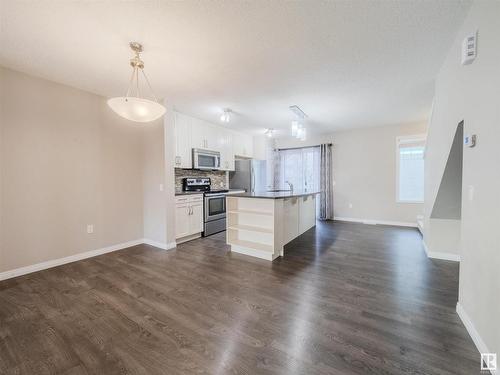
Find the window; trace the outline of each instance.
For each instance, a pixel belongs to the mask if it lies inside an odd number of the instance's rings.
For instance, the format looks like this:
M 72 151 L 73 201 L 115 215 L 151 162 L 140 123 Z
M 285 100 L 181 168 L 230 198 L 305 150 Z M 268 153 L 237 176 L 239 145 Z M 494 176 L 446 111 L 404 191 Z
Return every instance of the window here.
M 424 200 L 424 162 L 425 140 L 425 136 L 414 136 L 410 137 L 398 137 L 397 142 L 397 201 L 405 203 L 422 203 Z
M 279 189 L 288 189 L 289 187 L 286 181 L 292 184 L 295 190 L 319 191 L 320 152 L 319 147 L 308 147 L 306 148 L 302 148 L 282 150 L 279 151 L 280 164 L 279 177 Z

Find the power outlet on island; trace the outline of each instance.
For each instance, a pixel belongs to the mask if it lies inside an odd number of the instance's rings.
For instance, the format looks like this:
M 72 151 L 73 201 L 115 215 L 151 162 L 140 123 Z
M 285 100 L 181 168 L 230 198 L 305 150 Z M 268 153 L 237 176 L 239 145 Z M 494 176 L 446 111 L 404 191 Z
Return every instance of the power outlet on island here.
M 92 234 L 94 231 L 94 225 L 92 224 L 88 224 L 87 227 L 87 234 Z

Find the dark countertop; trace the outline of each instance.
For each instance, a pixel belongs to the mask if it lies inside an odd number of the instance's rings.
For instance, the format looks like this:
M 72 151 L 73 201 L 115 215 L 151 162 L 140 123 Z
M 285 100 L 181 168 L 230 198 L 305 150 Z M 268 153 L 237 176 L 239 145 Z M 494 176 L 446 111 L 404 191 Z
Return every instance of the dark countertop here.
M 205 192 L 195 191 L 186 192 L 182 191 L 176 191 L 175 194 L 175 196 L 189 195 L 202 194 Z M 242 189 L 230 189 L 228 190 L 230 191 L 225 194 L 233 195 L 243 193 L 246 191 Z
M 242 193 L 232 194 L 231 197 L 253 198 L 274 199 L 280 199 L 298 197 L 313 195 L 319 194 L 319 192 L 309 191 L 297 190 L 292 191 L 288 191 L 272 192 L 265 191 L 261 192 L 256 192 Z
M 176 191 L 175 194 L 175 196 L 190 195 L 203 194 L 203 192 L 197 191 L 188 192 L 180 191 Z

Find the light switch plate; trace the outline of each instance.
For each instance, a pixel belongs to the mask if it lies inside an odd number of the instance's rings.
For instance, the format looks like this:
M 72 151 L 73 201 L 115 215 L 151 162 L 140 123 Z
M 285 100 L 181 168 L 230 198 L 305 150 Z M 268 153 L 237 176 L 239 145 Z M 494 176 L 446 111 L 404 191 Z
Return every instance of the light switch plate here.
M 472 201 L 474 198 L 474 187 L 473 185 L 469 185 L 468 188 L 468 197 L 469 201 Z

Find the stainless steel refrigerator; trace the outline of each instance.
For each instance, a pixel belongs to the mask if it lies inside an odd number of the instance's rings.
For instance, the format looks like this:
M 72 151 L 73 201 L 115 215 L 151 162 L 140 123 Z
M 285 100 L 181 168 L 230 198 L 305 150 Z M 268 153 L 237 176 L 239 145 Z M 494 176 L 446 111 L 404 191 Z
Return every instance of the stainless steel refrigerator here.
M 235 172 L 231 171 L 229 174 L 229 189 L 244 189 L 248 192 L 260 192 L 269 190 L 267 182 L 266 167 L 266 160 L 256 160 L 251 159 L 247 160 L 235 160 Z

